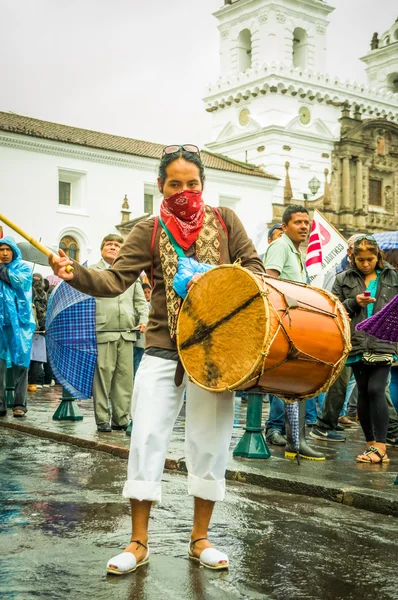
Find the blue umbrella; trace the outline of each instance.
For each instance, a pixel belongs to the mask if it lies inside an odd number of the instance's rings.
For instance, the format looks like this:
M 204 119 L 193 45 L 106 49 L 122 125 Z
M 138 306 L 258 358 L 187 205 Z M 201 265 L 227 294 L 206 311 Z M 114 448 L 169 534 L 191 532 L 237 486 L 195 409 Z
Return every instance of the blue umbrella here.
M 48 305 L 46 323 L 46 331 L 47 347 L 51 366 L 57 381 L 76 399 L 84 399 L 92 397 L 92 386 L 98 353 L 97 348 L 95 314 L 95 298 L 79 292 L 63 281 L 54 290 L 50 297 Z
M 376 240 L 381 250 L 385 250 L 394 249 L 398 249 L 398 231 L 392 231 L 390 232 L 385 232 L 377 233 L 373 236 Z

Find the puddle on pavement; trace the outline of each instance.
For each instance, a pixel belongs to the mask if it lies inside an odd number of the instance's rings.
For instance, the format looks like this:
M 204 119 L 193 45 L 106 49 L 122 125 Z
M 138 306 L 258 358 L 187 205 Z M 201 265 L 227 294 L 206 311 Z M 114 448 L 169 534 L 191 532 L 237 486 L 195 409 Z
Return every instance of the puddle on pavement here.
M 398 578 L 393 567 L 393 557 L 397 555 L 397 525 L 393 518 L 330 503 L 324 500 L 292 495 L 239 484 L 229 484 L 226 502 L 217 504 L 210 538 L 219 549 L 228 552 L 232 567 L 228 573 L 213 573 L 187 561 L 187 549 L 192 519 L 192 499 L 186 496 L 186 477 L 178 474 L 164 474 L 163 501 L 152 512 L 150 527 L 151 564 L 126 577 L 105 577 L 105 562 L 125 546 L 129 539 L 130 522 L 128 505 L 120 496 L 125 477 L 126 462 L 100 452 L 86 452 L 74 447 L 3 430 L 0 434 L 0 596 L 15 600 L 27 600 L 32 598 L 69 599 L 172 600 L 287 599 L 369 599 L 375 597 L 385 600 L 398 598 Z

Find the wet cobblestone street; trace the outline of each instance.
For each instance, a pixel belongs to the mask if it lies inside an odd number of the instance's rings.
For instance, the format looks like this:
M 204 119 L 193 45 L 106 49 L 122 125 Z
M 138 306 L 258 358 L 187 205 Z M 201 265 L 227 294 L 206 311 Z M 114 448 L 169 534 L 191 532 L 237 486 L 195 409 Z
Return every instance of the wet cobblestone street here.
M 325 501 L 229 482 L 226 502 L 217 504 L 210 537 L 216 546 L 230 555 L 231 567 L 228 573 L 213 573 L 190 563 L 186 555 L 192 514 L 192 499 L 186 496 L 186 478 L 179 474 L 164 474 L 163 501 L 152 512 L 150 531 L 151 563 L 127 577 L 113 578 L 105 576 L 105 562 L 128 542 L 130 522 L 128 504 L 120 497 L 125 475 L 126 462 L 101 452 L 89 451 L 3 429 L 0 433 L 1 454 L 0 475 L 0 597 L 6 600 L 26 600 L 40 598 L 77 600 L 81 598 L 147 600 L 162 598 L 172 600 L 258 599 L 372 599 L 376 597 L 385 600 L 398 598 L 398 578 L 394 567 L 397 554 L 397 524 L 392 517 L 378 515 Z

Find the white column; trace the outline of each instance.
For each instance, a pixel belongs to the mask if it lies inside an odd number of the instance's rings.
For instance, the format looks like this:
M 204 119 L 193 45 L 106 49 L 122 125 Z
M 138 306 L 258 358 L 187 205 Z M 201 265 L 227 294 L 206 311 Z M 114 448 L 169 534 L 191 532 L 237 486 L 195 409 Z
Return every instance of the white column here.
M 342 176 L 342 208 L 350 208 L 350 157 L 346 156 L 343 157 Z
M 361 211 L 363 208 L 363 180 L 362 165 L 362 161 L 359 157 L 356 162 L 356 201 L 355 205 L 356 211 Z

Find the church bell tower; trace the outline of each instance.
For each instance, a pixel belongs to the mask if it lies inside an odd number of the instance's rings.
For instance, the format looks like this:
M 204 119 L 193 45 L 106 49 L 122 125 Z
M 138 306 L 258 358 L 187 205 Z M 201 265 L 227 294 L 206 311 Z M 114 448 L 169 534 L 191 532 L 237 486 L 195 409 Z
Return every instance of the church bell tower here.
M 249 69 L 259 67 L 264 64 L 279 64 L 317 71 L 324 71 L 326 55 L 326 29 L 328 24 L 327 17 L 334 9 L 322 0 L 231 0 L 213 15 L 219 20 L 221 65 L 220 70 L 221 77 L 245 72 Z
M 371 42 L 371 49 L 369 53 L 360 59 L 366 64 L 366 70 L 370 86 L 386 92 L 398 93 L 398 18 L 390 29 L 379 38 L 378 33 L 374 33 Z
M 314 84 L 325 84 L 326 36 L 329 14 L 335 9 L 323 0 L 224 0 L 224 4 L 214 15 L 217 20 L 220 37 L 220 77 L 214 84 L 209 86 L 204 100 L 207 111 L 212 114 L 212 141 L 206 145 L 211 151 L 225 154 L 235 159 L 265 166 L 267 171 L 284 178 L 286 160 L 290 163 L 290 176 L 294 190 L 308 191 L 308 181 L 315 175 L 322 181 L 325 167 L 329 167 L 329 159 L 335 137 L 338 132 L 334 108 L 324 102 L 325 95 Z M 329 95 L 328 99 L 331 104 L 334 99 Z

